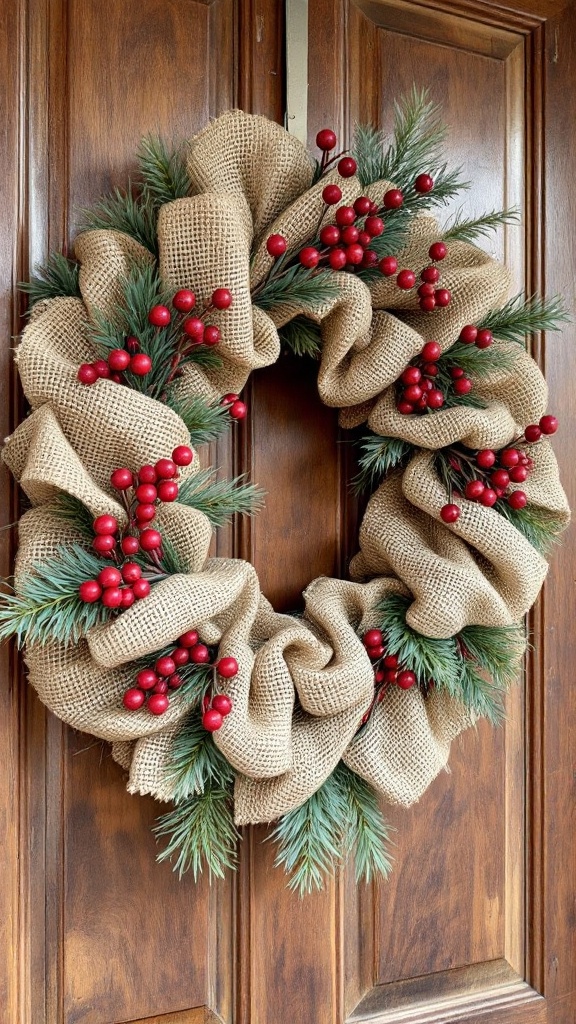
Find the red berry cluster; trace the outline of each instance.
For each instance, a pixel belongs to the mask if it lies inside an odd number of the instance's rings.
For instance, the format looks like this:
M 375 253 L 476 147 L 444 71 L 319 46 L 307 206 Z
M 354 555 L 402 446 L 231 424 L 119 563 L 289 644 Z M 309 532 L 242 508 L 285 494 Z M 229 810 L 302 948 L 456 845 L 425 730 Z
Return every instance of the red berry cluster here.
M 490 449 L 483 449 L 471 456 L 460 450 L 455 450 L 449 457 L 449 462 L 459 486 L 463 488 L 464 496 L 470 501 L 479 503 L 486 507 L 495 507 L 499 500 L 505 500 L 512 509 L 519 510 L 526 506 L 528 499 L 524 491 L 520 489 L 513 489 L 511 485 L 522 483 L 528 478 L 533 468 L 533 460 L 523 451 L 515 447 L 507 447 L 497 452 Z M 543 435 L 554 434 L 558 428 L 558 420 L 553 415 L 545 415 L 540 419 L 539 424 L 532 424 L 526 427 L 523 437 L 518 438 L 516 442 L 537 443 Z M 445 523 L 455 523 L 462 513 L 459 506 L 451 502 L 441 508 L 440 515 Z
M 409 689 L 416 685 L 417 681 L 415 673 L 401 666 L 397 655 L 387 653 L 383 634 L 381 630 L 374 628 L 369 630 L 363 635 L 362 639 L 368 655 L 374 666 L 375 691 L 373 700 L 369 708 L 362 718 L 361 724 L 365 724 L 377 703 L 381 702 L 389 686 L 395 685 L 405 690 Z M 428 689 L 434 685 L 432 681 L 428 685 Z
M 434 340 L 425 343 L 420 353 L 404 371 L 399 379 L 396 394 L 396 406 L 399 412 L 405 415 L 422 414 L 430 410 L 440 409 L 445 403 L 446 394 L 439 385 L 438 378 L 440 371 L 437 364 L 442 352 L 440 345 Z M 472 388 L 472 381 L 464 376 L 464 372 L 459 366 L 453 366 L 448 370 L 451 380 L 449 385 L 455 394 L 460 395 L 468 394 Z
M 451 294 L 448 289 L 438 287 L 440 280 L 440 270 L 435 264 L 444 259 L 447 254 L 447 245 L 442 241 L 436 241 L 430 246 L 428 255 L 433 263 L 424 267 L 420 274 L 421 283 L 418 288 L 417 293 L 419 297 L 419 306 L 423 311 L 430 312 L 437 308 L 446 307 L 451 303 Z M 396 278 L 396 284 L 403 290 L 410 290 L 415 287 L 417 280 L 417 274 L 412 269 L 401 269 Z
M 317 146 L 322 152 L 322 157 L 320 167 L 320 172 L 321 176 L 333 165 L 337 163 L 339 173 L 341 177 L 347 178 L 351 177 L 356 173 L 357 167 L 356 161 L 351 157 L 345 156 L 343 151 L 330 158 L 329 153 L 333 151 L 337 144 L 337 138 L 335 133 L 330 129 L 321 129 L 316 136 L 316 142 Z
M 172 305 L 176 313 L 176 326 L 184 332 L 174 357 L 170 380 L 175 374 L 176 368 L 181 360 L 188 354 L 191 348 L 200 345 L 214 346 L 219 343 L 221 335 L 218 326 L 205 323 L 205 318 L 211 309 L 225 310 L 232 305 L 233 299 L 231 292 L 225 288 L 218 288 L 213 293 L 210 301 L 197 316 L 189 316 L 196 304 L 196 295 L 189 289 L 179 289 L 172 298 Z M 80 366 L 77 376 L 79 381 L 86 385 L 92 385 L 100 378 L 110 379 L 117 383 L 127 384 L 123 374 L 129 372 L 139 376 L 145 376 L 152 370 L 152 361 L 149 355 L 140 351 L 140 340 L 132 335 L 125 338 L 124 348 L 111 350 L 107 360 L 100 359 L 90 364 L 86 363 Z M 158 304 L 152 307 L 147 314 L 148 323 L 159 329 L 167 328 L 172 322 L 172 314 L 167 306 Z
M 124 610 L 132 606 L 135 601 L 142 599 L 150 594 L 150 582 L 143 577 L 141 566 L 133 562 L 125 562 L 121 568 L 107 566 L 100 571 L 96 580 L 86 580 L 79 586 L 79 597 L 85 603 L 94 603 L 99 600 L 106 608 Z M 96 520 L 95 524 L 104 519 L 115 519 L 110 516 L 101 516 Z
M 227 694 L 217 693 L 211 696 L 207 693 L 203 699 L 202 710 L 202 725 L 209 732 L 214 732 L 220 729 L 224 718 L 232 711 L 232 700 Z M 229 679 L 235 677 L 238 672 L 238 663 L 234 657 L 223 657 L 214 665 L 215 671 L 221 678 Z
M 224 395 L 220 401 L 220 405 L 228 407 L 228 411 L 231 417 L 236 420 L 240 420 L 245 418 L 248 410 L 246 404 L 240 400 L 239 395 L 235 393 L 229 393 Z
M 465 344 L 474 344 L 480 349 L 484 349 L 490 347 L 494 340 L 492 332 L 486 328 L 479 328 L 471 323 L 463 327 L 459 336 L 459 341 Z

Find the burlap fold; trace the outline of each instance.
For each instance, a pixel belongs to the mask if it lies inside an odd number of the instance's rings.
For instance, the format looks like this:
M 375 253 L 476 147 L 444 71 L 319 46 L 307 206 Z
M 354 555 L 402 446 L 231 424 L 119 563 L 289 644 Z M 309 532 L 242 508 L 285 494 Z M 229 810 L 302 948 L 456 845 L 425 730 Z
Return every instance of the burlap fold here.
M 375 624 L 374 605 L 389 591 L 413 596 L 408 622 L 427 636 L 448 637 L 467 624 L 500 625 L 517 621 L 536 597 L 547 563 L 499 513 L 464 501 L 461 519 L 449 528 L 438 518 L 446 498 L 429 452 L 424 451 L 380 486 L 368 504 L 352 569 L 359 582 L 318 579 L 307 588 L 305 619 L 276 614 L 261 593 L 254 568 L 239 559 L 207 559 L 211 528 L 205 516 L 178 503 L 163 507 L 157 520 L 178 551 L 187 571 L 156 585 L 148 598 L 90 633 L 78 644 L 31 644 L 26 655 L 30 679 L 44 702 L 66 722 L 113 742 L 113 755 L 129 773 L 128 789 L 167 800 L 173 794 L 169 766 L 172 743 L 188 710 L 181 694 L 174 694 L 164 717 L 124 710 L 120 697 L 133 676 L 133 659 L 151 655 L 190 627 L 239 661 L 241 671 L 227 685 L 234 709 L 214 739 L 236 771 L 236 820 L 241 823 L 268 821 L 302 803 L 321 785 L 341 758 L 392 802 L 407 805 L 417 798 L 446 763 L 451 739 L 472 721 L 465 708 L 438 689 L 426 700 L 417 692 L 390 691 L 360 733 L 357 728 L 373 694 L 373 670 L 357 633 Z M 273 231 L 286 235 L 291 252 L 317 232 L 323 182 L 312 185 L 312 164 L 302 145 L 267 119 L 232 111 L 217 119 L 189 144 L 189 167 L 194 195 L 163 206 L 159 219 L 159 272 L 167 287 L 193 287 L 202 302 L 217 287 L 230 287 L 234 306 L 210 318 L 221 327 L 221 370 L 187 367 L 178 384 L 179 395 L 214 398 L 242 387 L 253 369 L 274 363 L 280 351 L 278 328 L 301 313 L 321 324 L 322 350 L 317 386 L 324 403 L 341 409 L 341 420 L 349 426 L 366 420 L 376 433 L 404 438 L 423 450 L 460 442 L 473 448 L 506 445 L 529 420 L 537 420 L 546 407 L 546 386 L 536 366 L 518 347 L 513 367 L 483 380 L 476 390 L 487 401 L 485 410 L 462 407 L 423 417 L 400 417 L 395 408 L 392 385 L 426 340 L 437 339 L 444 350 L 454 343 L 463 324 L 477 321 L 506 297 L 508 272 L 473 246 L 452 242 L 442 268 L 442 284 L 453 291 L 449 308 L 423 315 L 414 294 L 402 291 L 384 277 L 368 286 L 349 274 L 333 274 L 338 294 L 315 310 L 289 299 L 264 312 L 251 296 L 271 266 L 264 239 Z M 88 388 L 77 381 L 78 364 L 94 358 L 85 323 L 94 309 L 113 315 L 130 262 L 151 263 L 151 254 L 121 232 L 91 231 L 76 240 L 82 300 L 61 298 L 40 304 L 16 352 L 23 388 L 33 411 L 6 443 L 3 456 L 36 507 L 22 519 L 16 585 L 34 565 L 77 537 L 55 514 L 54 497 L 61 491 L 77 496 L 93 513 L 123 514 L 108 483 L 113 468 L 153 462 L 190 438 L 181 419 L 166 406 L 105 379 Z M 535 471 L 526 488 L 530 500 L 567 521 L 568 512 L 547 441 L 534 450 Z M 420 270 L 439 231 L 432 219 L 416 219 L 400 264 Z M 364 191 L 355 177 L 341 184 L 347 202 Z M 367 192 L 377 199 L 389 185 L 378 181 Z

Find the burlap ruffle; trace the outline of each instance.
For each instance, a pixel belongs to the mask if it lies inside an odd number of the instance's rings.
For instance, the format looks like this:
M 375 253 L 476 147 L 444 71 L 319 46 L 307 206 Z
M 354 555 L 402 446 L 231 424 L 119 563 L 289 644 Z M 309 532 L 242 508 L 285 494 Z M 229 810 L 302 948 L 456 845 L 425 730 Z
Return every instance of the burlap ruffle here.
M 357 727 L 373 693 L 373 669 L 356 633 L 375 624 L 373 606 L 390 590 L 414 596 L 408 621 L 425 635 L 445 638 L 469 623 L 500 625 L 517 621 L 535 599 L 547 565 L 521 535 L 496 512 L 464 501 L 461 519 L 449 528 L 438 517 L 446 497 L 427 451 L 415 455 L 405 472 L 383 482 L 368 504 L 352 569 L 359 582 L 319 579 L 308 586 L 304 620 L 276 614 L 260 592 L 254 568 L 239 559 L 207 559 L 211 527 L 204 515 L 177 504 L 163 507 L 158 519 L 189 570 L 155 586 L 151 595 L 74 646 L 53 643 L 29 647 L 26 657 L 31 681 L 46 704 L 67 723 L 113 742 L 113 754 L 129 773 L 129 789 L 169 800 L 172 791 L 168 771 L 171 744 L 187 708 L 176 693 L 165 716 L 123 710 L 121 700 L 135 658 L 153 653 L 191 627 L 239 661 L 240 673 L 228 686 L 235 706 L 214 739 L 237 771 L 236 818 L 239 823 L 270 820 L 305 801 L 343 759 L 391 801 L 407 805 L 416 800 L 447 761 L 451 739 L 471 723 L 468 711 L 438 688 L 426 701 L 418 692 L 390 692 L 360 734 Z M 222 328 L 221 370 L 188 367 L 178 386 L 181 394 L 214 397 L 241 389 L 253 369 L 273 363 L 280 353 L 277 328 L 299 314 L 310 314 L 322 327 L 322 353 L 317 382 L 323 402 L 340 409 L 344 424 L 367 421 L 374 432 L 401 437 L 429 450 L 458 441 L 473 447 L 504 445 L 546 409 L 546 386 L 535 364 L 519 349 L 514 368 L 481 383 L 487 409 L 458 408 L 422 418 L 398 416 L 390 388 L 408 362 L 431 337 L 449 348 L 464 323 L 477 321 L 506 297 L 508 273 L 476 247 L 451 243 L 441 279 L 454 295 L 450 307 L 430 315 L 419 313 L 414 298 L 383 278 L 369 288 L 350 274 L 334 275 L 338 296 L 315 311 L 287 302 L 265 313 L 252 304 L 251 291 L 269 270 L 265 239 L 272 230 L 286 235 L 293 250 L 314 233 L 322 205 L 320 183 L 311 187 L 312 167 L 303 146 L 268 120 L 234 111 L 222 116 L 191 142 L 189 166 L 195 194 L 162 207 L 159 220 L 159 271 L 169 287 L 193 286 L 201 301 L 223 283 L 234 293 L 233 308 L 213 318 Z M 118 285 L 131 260 L 150 262 L 150 254 L 121 232 L 95 231 L 81 235 L 76 244 L 83 300 L 62 298 L 41 304 L 25 331 L 16 358 L 32 413 L 7 441 L 3 456 L 35 506 L 22 520 L 16 582 L 38 561 L 75 537 L 54 514 L 53 499 L 60 490 L 78 496 L 94 513 L 123 514 L 108 486 L 115 467 L 153 462 L 189 439 L 183 423 L 168 407 L 104 379 L 87 389 L 76 380 L 78 364 L 94 358 L 85 329 L 86 318 L 95 308 L 111 314 L 119 297 Z M 535 452 L 536 469 L 527 487 L 530 499 L 567 521 L 568 511 L 549 444 L 545 441 Z M 438 228 L 428 217 L 415 222 L 401 265 L 421 267 Z M 350 178 L 342 187 L 348 201 L 363 193 L 358 180 Z M 388 183 L 372 185 L 368 194 L 379 196 Z

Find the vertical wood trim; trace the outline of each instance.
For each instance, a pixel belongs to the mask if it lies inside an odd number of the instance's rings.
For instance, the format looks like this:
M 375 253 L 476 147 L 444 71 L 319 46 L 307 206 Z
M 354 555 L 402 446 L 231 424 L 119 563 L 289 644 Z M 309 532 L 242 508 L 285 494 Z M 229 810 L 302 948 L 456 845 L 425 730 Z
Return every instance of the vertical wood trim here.
M 305 144 L 307 143 L 308 85 L 308 0 L 286 0 L 286 127 L 289 132 Z

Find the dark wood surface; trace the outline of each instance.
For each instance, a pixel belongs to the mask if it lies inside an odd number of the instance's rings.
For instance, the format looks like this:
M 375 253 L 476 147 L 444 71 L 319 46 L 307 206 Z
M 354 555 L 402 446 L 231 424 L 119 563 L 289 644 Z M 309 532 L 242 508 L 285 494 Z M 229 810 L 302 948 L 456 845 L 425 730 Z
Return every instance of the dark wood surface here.
M 407 812 L 387 811 L 396 828 L 394 873 L 388 885 L 357 889 L 349 872 L 303 903 L 288 892 L 263 828 L 246 830 L 239 875 L 209 889 L 156 864 L 150 827 L 159 807 L 153 801 L 129 796 L 106 747 L 64 727 L 46 712 L 20 679 L 17 660 L 2 648 L 0 696 L 0 824 L 5 862 L 0 887 L 0 1020 L 9 1024 L 193 1024 L 218 1020 L 236 1024 L 343 1024 L 345 1020 L 397 1024 L 572 1024 L 576 1018 L 574 797 L 572 646 L 575 555 L 572 535 L 554 561 L 543 596 L 531 618 L 535 646 L 524 688 L 512 694 L 508 727 L 495 733 L 484 724 L 454 745 L 450 775 L 442 773 L 419 806 Z M 0 7 L 0 73 L 5 100 L 3 108 L 0 275 L 2 302 L 2 437 L 9 433 L 21 406 L 9 352 L 20 303 L 14 285 L 50 248 L 65 245 L 78 223 L 78 209 L 130 174 L 139 136 L 150 129 L 185 137 L 234 104 L 282 120 L 284 106 L 283 5 L 272 0 L 138 0 L 6 0 Z M 511 265 L 517 286 L 563 293 L 574 308 L 576 202 L 572 183 L 576 72 L 576 10 L 554 0 L 418 0 L 309 0 L 309 135 L 330 124 L 346 140 L 356 119 L 391 125 L 392 98 L 415 83 L 429 86 L 453 125 L 447 151 L 476 185 L 465 201 L 471 211 L 518 203 L 526 209 L 523 226 L 498 235 L 489 247 Z M 280 610 L 297 607 L 303 586 L 317 574 L 343 574 L 355 541 L 357 510 L 346 485 L 352 456 L 334 415 L 317 400 L 314 366 L 287 357 L 255 375 L 248 388 L 252 421 L 213 455 L 226 473 L 246 471 L 269 492 L 267 508 L 253 524 L 221 532 L 217 551 L 252 559 L 264 590 Z M 534 352 L 546 372 L 562 431 L 555 445 L 567 490 L 574 501 L 574 326 L 561 338 L 535 339 Z M 4 473 L 2 523 L 14 521 L 16 498 Z M 8 574 L 14 537 L 0 532 L 1 573 Z

